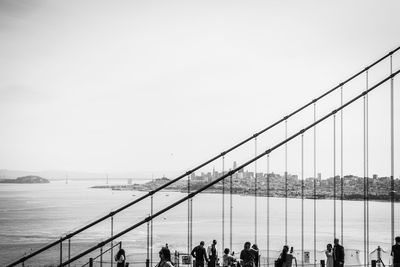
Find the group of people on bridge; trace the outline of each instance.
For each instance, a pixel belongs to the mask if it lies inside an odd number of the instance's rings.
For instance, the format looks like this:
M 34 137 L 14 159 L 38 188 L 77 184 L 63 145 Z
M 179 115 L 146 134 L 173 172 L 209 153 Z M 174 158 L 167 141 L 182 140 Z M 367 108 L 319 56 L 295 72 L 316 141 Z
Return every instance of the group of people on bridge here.
M 225 267 L 235 266 L 250 267 L 259 267 L 259 261 L 260 257 L 259 250 L 256 244 L 251 245 L 251 242 L 245 242 L 244 247 L 240 254 L 240 258 L 238 259 L 234 256 L 234 252 L 230 253 L 230 248 L 224 248 L 224 254 L 222 258 L 222 266 Z M 212 244 L 208 247 L 206 252 L 205 246 L 205 242 L 201 241 L 199 245 L 193 248 L 191 252 L 191 256 L 195 259 L 194 267 L 204 267 L 206 262 L 208 267 L 214 267 L 218 265 L 220 266 L 219 261 L 218 254 L 216 246 L 218 241 L 213 240 Z
M 245 242 L 239 258 L 235 257 L 234 252 L 230 253 L 230 248 L 224 248 L 224 254 L 222 258 L 222 265 L 219 261 L 217 249 L 217 241 L 213 240 L 211 244 L 206 250 L 204 241 L 201 241 L 199 245 L 193 248 L 191 255 L 194 259 L 194 267 L 205 267 L 205 263 L 207 263 L 207 267 L 214 267 L 218 266 L 227 267 L 260 267 L 260 255 L 258 247 L 255 243 L 252 246 L 250 242 Z M 345 258 L 344 247 L 339 244 L 339 239 L 335 238 L 333 247 L 332 244 L 328 244 L 325 251 L 326 259 L 326 267 L 344 267 Z M 275 267 L 291 267 L 294 261 L 296 267 L 297 267 L 297 261 L 293 253 L 293 248 L 292 246 L 289 252 L 289 247 L 285 244 L 277 260 L 275 260 Z M 171 253 L 167 245 L 159 251 L 160 262 L 154 267 L 173 267 L 171 259 Z M 393 257 L 393 267 L 400 267 L 400 238 L 399 236 L 395 238 L 395 245 L 392 246 L 391 256 Z M 118 262 L 117 267 L 126 267 L 125 262 L 126 258 L 124 249 L 120 249 L 114 259 Z

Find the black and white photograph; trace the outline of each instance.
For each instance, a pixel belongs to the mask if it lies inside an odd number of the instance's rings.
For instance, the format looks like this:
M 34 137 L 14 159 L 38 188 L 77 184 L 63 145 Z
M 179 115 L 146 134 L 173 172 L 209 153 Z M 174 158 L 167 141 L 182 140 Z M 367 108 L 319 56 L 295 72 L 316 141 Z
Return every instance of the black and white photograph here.
M 354 0 L 319 1 L 315 0 L 230 0 L 69 0 L 0 0 L 0 266 L 11 267 L 93 266 L 107 267 L 400 267 L 400 1 Z

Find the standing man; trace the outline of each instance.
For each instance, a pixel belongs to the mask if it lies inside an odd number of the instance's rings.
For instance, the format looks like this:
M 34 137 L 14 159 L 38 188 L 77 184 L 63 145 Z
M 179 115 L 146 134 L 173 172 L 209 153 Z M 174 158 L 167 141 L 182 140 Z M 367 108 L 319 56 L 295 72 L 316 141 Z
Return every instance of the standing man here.
M 195 267 L 204 267 L 204 261 L 209 262 L 206 251 L 204 247 L 204 241 L 201 241 L 199 245 L 192 249 L 191 255 L 195 258 Z
M 400 236 L 396 236 L 395 239 L 396 244 L 392 246 L 391 256 L 393 257 L 393 267 L 400 267 Z
M 209 258 L 208 267 L 215 267 L 218 259 L 217 249 L 216 247 L 217 241 L 215 240 L 214 239 L 210 247 L 208 247 L 207 252 Z
M 344 251 L 344 247 L 339 244 L 339 239 L 335 238 L 334 240 L 333 257 L 334 263 L 334 267 L 343 267 L 344 265 L 344 258 L 345 256 Z
M 245 242 L 244 247 L 245 248 L 241 251 L 240 256 L 241 264 L 239 264 L 243 267 L 254 267 L 254 256 L 252 252 L 250 250 L 251 243 L 249 242 Z

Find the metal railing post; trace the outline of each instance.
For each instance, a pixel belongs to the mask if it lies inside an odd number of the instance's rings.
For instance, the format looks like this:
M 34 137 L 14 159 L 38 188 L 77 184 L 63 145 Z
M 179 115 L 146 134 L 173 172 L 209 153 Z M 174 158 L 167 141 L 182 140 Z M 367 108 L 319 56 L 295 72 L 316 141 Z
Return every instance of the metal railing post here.
M 90 258 L 89 261 L 89 267 L 93 267 L 93 258 Z

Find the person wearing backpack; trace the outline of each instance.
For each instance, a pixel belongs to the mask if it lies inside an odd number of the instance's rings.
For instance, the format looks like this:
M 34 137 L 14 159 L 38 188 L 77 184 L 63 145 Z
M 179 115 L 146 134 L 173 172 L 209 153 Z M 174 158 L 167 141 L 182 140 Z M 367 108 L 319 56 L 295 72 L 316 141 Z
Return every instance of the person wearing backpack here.
M 159 253 L 160 261 L 156 266 L 157 267 L 173 267 L 171 260 L 170 250 L 166 247 L 162 247 Z

